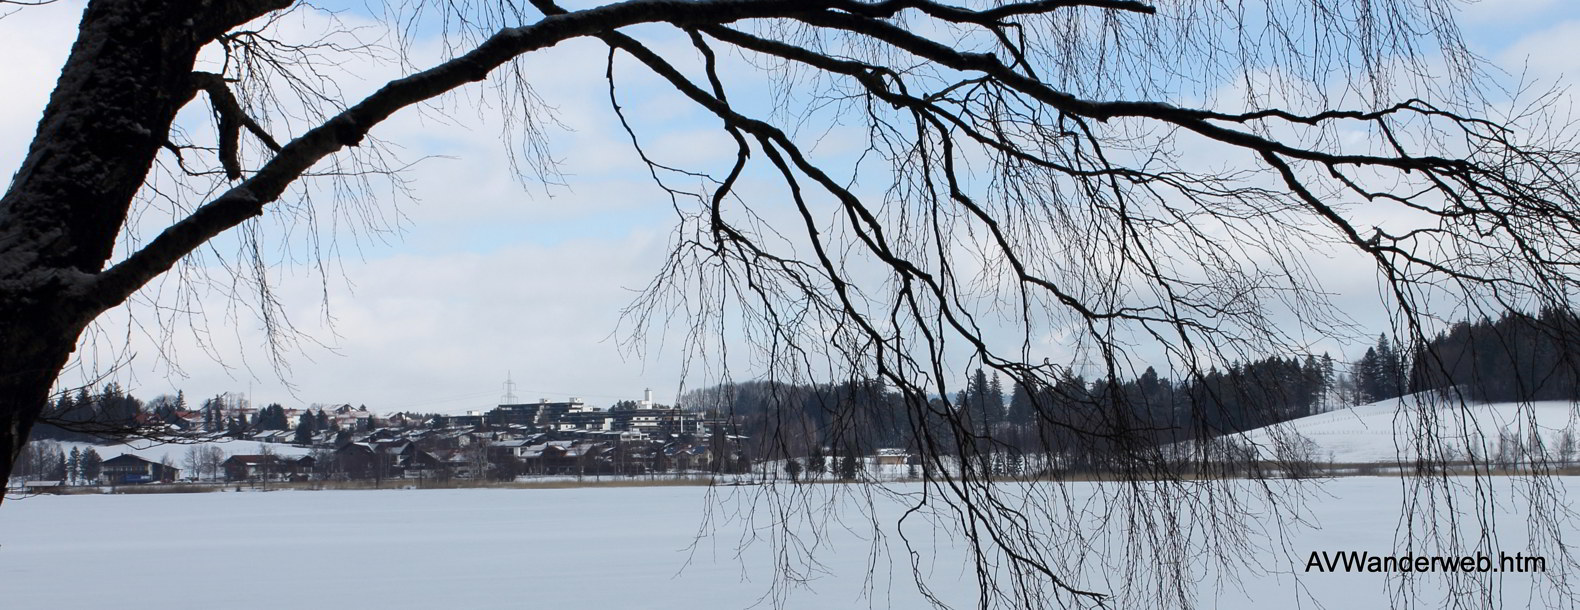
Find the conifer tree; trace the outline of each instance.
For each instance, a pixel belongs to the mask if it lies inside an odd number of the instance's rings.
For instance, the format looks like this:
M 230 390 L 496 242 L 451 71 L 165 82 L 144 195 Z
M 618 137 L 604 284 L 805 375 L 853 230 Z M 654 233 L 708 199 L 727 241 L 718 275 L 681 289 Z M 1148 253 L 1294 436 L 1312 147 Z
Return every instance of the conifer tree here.
M 310 410 L 303 410 L 299 417 L 295 432 L 294 443 L 300 445 L 311 445 L 314 435 L 318 432 L 317 419 Z
M 811 449 L 808 459 L 807 471 L 811 474 L 813 478 L 819 477 L 827 471 L 827 461 L 820 443 Z
M 73 447 L 66 460 L 65 471 L 66 469 L 66 480 L 71 483 L 75 483 L 79 479 L 80 473 L 80 464 L 81 454 L 78 447 Z

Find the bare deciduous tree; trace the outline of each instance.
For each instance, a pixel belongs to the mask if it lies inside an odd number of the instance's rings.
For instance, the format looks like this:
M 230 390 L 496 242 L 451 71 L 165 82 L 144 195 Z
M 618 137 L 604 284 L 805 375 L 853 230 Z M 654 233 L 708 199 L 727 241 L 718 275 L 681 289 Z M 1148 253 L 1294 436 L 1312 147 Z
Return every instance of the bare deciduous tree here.
M 993 420 L 976 421 L 949 399 L 960 361 L 977 361 L 1026 386 L 1059 390 L 1076 369 L 1106 380 L 1133 377 L 1139 357 L 1153 352 L 1187 376 L 1222 362 L 1276 351 L 1349 326 L 1318 283 L 1311 252 L 1362 258 L 1374 266 L 1405 335 L 1423 338 L 1439 302 L 1465 309 L 1570 307 L 1580 235 L 1571 127 L 1550 113 L 1551 96 L 1488 99 L 1486 73 L 1458 39 L 1451 3 L 1443 0 L 1260 2 L 1045 0 L 962 6 L 927 0 L 637 0 L 571 10 L 545 0 L 387 2 L 393 44 L 291 43 L 276 35 L 281 16 L 305 8 L 286 0 L 93 0 L 24 162 L 0 205 L 0 472 L 9 472 L 85 327 L 228 230 L 254 246 L 235 269 L 280 348 L 290 344 L 255 237 L 259 215 L 327 216 L 301 184 L 342 180 L 354 206 L 369 205 L 375 179 L 400 187 L 399 165 L 376 140 L 377 126 L 397 112 L 486 80 L 510 105 L 522 168 L 553 178 L 542 127 L 553 122 L 516 58 L 583 37 L 602 41 L 610 55 L 603 79 L 617 120 L 680 215 L 673 255 L 630 313 L 636 333 L 681 315 L 700 350 L 745 335 L 779 375 L 873 379 L 903 396 L 903 419 L 922 440 L 924 487 L 972 532 L 985 605 L 1097 604 L 1104 595 L 1070 579 L 1092 538 L 1087 507 L 1053 491 L 1010 502 L 995 480 Z M 1162 432 L 1129 409 L 1095 409 L 1076 424 L 1044 401 L 1035 411 L 1043 437 L 1101 446 L 1108 476 L 1127 484 L 1101 488 L 1099 503 L 1129 527 L 1126 552 L 1181 557 L 1196 543 L 1227 563 L 1256 536 L 1242 517 L 1256 501 L 1293 515 L 1291 495 L 1222 479 L 1189 480 L 1169 453 L 1225 432 L 1205 418 Z M 651 153 L 636 117 L 620 104 L 621 78 L 638 66 L 713 116 L 734 147 L 718 167 L 676 167 Z M 439 35 L 449 55 L 357 99 L 345 99 L 323 68 L 342 53 L 401 53 L 424 34 Z M 1190 605 L 1188 563 L 1138 567 L 1126 585 L 1164 603 Z M 819 153 L 820 125 L 836 121 L 860 130 L 867 144 L 854 155 Z M 114 254 L 140 208 L 165 204 L 177 220 Z M 207 140 L 172 127 L 179 110 L 197 104 L 214 115 Z M 1074 347 L 1056 363 L 1042 350 L 1050 335 Z M 1452 493 L 1446 481 L 1422 477 L 1426 495 Z M 745 182 L 768 178 L 776 190 L 746 193 Z M 196 69 L 203 53 L 220 57 L 218 72 Z

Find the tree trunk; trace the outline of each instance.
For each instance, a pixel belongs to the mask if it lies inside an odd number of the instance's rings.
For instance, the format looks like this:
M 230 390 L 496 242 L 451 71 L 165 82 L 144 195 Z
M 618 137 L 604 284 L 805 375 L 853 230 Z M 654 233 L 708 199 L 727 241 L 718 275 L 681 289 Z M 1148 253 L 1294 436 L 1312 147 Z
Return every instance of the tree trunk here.
M 0 202 L 0 377 L 0 479 L 7 479 L 61 371 L 88 321 L 123 301 L 126 294 L 105 294 L 92 281 L 109 260 L 126 215 L 168 133 L 176 112 L 195 96 L 192 71 L 197 51 L 228 30 L 288 4 L 291 0 L 95 0 L 85 8 L 78 35 L 27 154 Z
M 0 329 L 0 473 L 8 478 L 27 441 L 30 431 L 48 402 L 50 390 L 59 372 L 68 360 L 80 330 L 60 329 L 58 324 L 47 320 L 47 316 L 9 315 L 15 312 L 5 307 L 5 315 L 0 315 L 6 322 Z

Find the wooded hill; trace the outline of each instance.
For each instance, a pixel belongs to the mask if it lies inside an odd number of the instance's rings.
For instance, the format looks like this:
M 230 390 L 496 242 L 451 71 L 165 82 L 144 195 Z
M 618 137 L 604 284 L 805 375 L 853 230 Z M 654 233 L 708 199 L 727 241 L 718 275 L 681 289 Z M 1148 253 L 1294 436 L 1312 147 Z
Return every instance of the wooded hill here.
M 732 420 L 741 434 L 748 436 L 752 454 L 763 460 L 822 455 L 870 455 L 882 447 L 906 449 L 915 454 L 1057 454 L 1068 467 L 1100 469 L 1123 453 L 1193 441 L 1202 441 L 1348 406 L 1385 400 L 1409 393 L 1456 388 L 1469 400 L 1487 402 L 1580 399 L 1579 322 L 1571 315 L 1549 310 L 1535 315 L 1513 312 L 1495 320 L 1459 323 L 1412 349 L 1401 349 L 1384 334 L 1358 360 L 1344 365 L 1327 354 L 1300 354 L 1215 367 L 1181 379 L 1170 379 L 1149 367 L 1135 379 L 1088 379 L 1071 373 L 1052 386 L 1030 385 L 989 370 L 974 370 L 961 391 L 951 398 L 929 397 L 925 404 L 905 405 L 908 399 L 869 379 L 816 385 L 761 381 L 728 384 L 691 392 L 681 399 L 682 406 Z M 963 435 L 944 423 L 950 416 L 965 421 Z

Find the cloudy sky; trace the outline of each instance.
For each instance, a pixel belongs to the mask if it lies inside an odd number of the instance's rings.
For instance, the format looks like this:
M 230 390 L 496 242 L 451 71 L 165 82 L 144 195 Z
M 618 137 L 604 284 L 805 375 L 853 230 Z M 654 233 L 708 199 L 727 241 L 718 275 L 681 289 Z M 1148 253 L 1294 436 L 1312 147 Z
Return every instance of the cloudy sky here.
M 680 388 L 683 362 L 673 336 L 649 335 L 649 349 L 639 354 L 622 346 L 621 310 L 657 271 L 670 242 L 676 215 L 648 178 L 612 116 L 602 78 L 605 53 L 594 44 L 572 45 L 525 60 L 535 88 L 561 124 L 547 130 L 554 157 L 560 160 L 564 186 L 519 180 L 502 151 L 500 111 L 460 98 L 421 112 L 405 111 L 374 132 L 415 165 L 410 171 L 411 199 L 386 198 L 372 226 L 388 230 L 350 234 L 319 227 L 320 238 L 272 241 L 276 295 L 305 340 L 289 351 L 284 385 L 269 358 L 257 314 L 227 304 L 226 293 L 248 288 L 200 282 L 187 301 L 174 281 L 154 286 L 144 303 L 109 315 L 78 351 L 85 361 L 62 381 L 70 385 L 105 372 L 144 398 L 182 388 L 193 399 L 223 392 L 249 393 L 256 404 L 364 403 L 372 409 L 453 412 L 486 408 L 500 400 L 508 374 L 520 399 L 582 397 L 597 406 L 639 396 L 648 387 L 666 401 Z M 24 10 L 0 19 L 0 171 L 9 176 L 19 162 L 73 36 L 82 3 L 64 1 Z M 1564 0 L 1508 0 L 1468 5 L 1461 24 L 1474 50 L 1503 69 L 1552 82 L 1580 72 L 1580 5 Z M 729 146 L 678 99 L 649 91 L 638 80 L 624 101 L 653 126 L 650 143 L 678 163 Z M 395 63 L 375 62 L 344 66 L 337 78 L 349 100 L 399 73 Z M 205 265 L 217 264 L 234 244 L 221 242 Z M 1372 283 L 1362 276 L 1347 288 L 1361 292 Z M 820 147 L 838 154 L 837 133 Z M 200 316 L 173 313 L 171 303 L 183 312 L 201 304 Z M 325 214 L 320 224 L 337 227 L 333 214 Z M 141 220 L 156 225 L 158 213 Z

